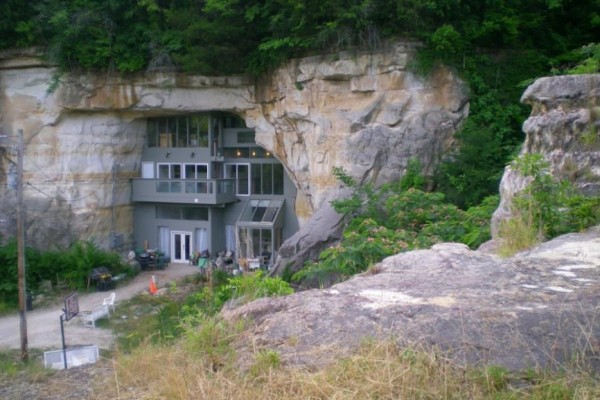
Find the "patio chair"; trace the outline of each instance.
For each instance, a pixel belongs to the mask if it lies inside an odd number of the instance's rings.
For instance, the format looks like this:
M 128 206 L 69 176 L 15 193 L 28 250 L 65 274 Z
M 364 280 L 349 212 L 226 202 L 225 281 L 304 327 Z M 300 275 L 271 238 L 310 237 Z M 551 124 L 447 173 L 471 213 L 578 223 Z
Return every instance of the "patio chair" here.
M 103 301 L 103 305 L 106 306 L 111 307 L 114 313 L 115 310 L 115 308 L 114 301 L 115 303 L 116 294 L 115 292 L 112 292 L 109 297 L 105 298 Z

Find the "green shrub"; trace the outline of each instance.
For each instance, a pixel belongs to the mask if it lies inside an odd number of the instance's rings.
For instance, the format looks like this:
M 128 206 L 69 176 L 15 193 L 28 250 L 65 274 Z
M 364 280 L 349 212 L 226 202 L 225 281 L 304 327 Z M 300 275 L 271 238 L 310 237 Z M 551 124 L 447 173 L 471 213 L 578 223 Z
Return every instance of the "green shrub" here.
M 511 219 L 502 223 L 499 232 L 502 243 L 501 254 L 510 255 L 520 250 L 526 249 L 543 240 L 551 239 L 559 235 L 584 229 L 594 225 L 600 223 L 600 197 L 587 197 L 578 193 L 570 182 L 566 180 L 559 180 L 551 175 L 548 163 L 541 154 L 530 153 L 521 156 L 513 161 L 512 166 L 518 173 L 530 180 L 526 187 L 513 198 Z
M 119 254 L 101 249 L 91 241 L 81 241 L 75 243 L 66 249 L 57 249 L 41 251 L 27 246 L 25 252 L 25 266 L 27 290 L 35 292 L 43 281 L 50 281 L 54 285 L 60 283 L 64 285 L 66 289 L 86 289 L 88 275 L 94 267 L 106 266 L 113 275 L 133 272 L 121 259 Z M 0 301 L 8 306 L 15 306 L 18 301 L 17 250 L 17 243 L 15 238 L 9 238 L 0 248 L 0 270 L 4 278 L 0 284 Z
M 293 290 L 288 283 L 277 277 L 266 277 L 262 271 L 257 271 L 251 274 L 243 275 L 231 278 L 228 284 L 222 287 L 221 291 L 226 294 L 227 299 L 237 298 L 241 298 L 248 302 L 263 297 L 280 296 L 292 294 Z
M 17 261 L 17 243 L 16 239 L 12 238 L 4 245 L 0 247 L 0 272 L 2 275 L 2 280 L 0 280 L 0 301 L 8 307 L 16 306 L 18 303 L 18 284 Z
M 209 370 L 215 371 L 229 362 L 234 354 L 232 343 L 239 333 L 244 324 L 233 326 L 215 316 L 209 316 L 201 312 L 191 315 L 189 315 L 182 319 L 183 343 L 187 351 L 191 354 L 198 354 Z
M 359 188 L 343 170 L 338 169 L 333 172 L 347 187 L 354 188 L 354 192 L 350 198 L 332 202 L 333 207 L 339 212 L 347 215 L 349 220 L 343 234 L 341 242 L 322 251 L 317 262 L 307 262 L 302 270 L 292 276 L 293 281 L 315 281 L 320 284 L 346 278 L 366 270 L 372 265 L 393 254 L 418 248 L 426 248 L 436 243 L 452 241 L 465 243 L 474 248 L 490 238 L 489 221 L 498 203 L 498 196 L 491 196 L 481 205 L 464 211 L 446 201 L 444 194 L 427 192 L 420 190 L 424 185 L 424 178 L 419 174 L 420 168 L 419 163 L 413 160 L 409 164 L 407 171 L 403 178 L 397 182 L 375 189 L 368 185 Z

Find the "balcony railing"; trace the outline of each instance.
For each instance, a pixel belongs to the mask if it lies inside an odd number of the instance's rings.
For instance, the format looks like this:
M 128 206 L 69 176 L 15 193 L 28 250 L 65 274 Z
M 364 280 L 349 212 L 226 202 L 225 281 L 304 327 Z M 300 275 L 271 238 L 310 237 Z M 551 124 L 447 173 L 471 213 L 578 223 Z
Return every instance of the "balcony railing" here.
M 184 203 L 211 204 L 211 205 L 235 202 L 237 200 L 235 186 L 235 179 L 193 180 L 171 179 L 154 179 L 134 178 L 132 181 L 132 201 L 141 202 Z

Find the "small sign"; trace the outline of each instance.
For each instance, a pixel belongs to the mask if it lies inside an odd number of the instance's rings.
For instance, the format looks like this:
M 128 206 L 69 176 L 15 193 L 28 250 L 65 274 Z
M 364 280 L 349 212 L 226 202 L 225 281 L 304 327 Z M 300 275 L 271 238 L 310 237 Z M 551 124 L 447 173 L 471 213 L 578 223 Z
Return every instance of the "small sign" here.
M 77 315 L 79 311 L 78 298 L 78 294 L 79 293 L 75 292 L 65 298 L 64 302 L 65 306 L 64 310 L 65 314 L 65 320 L 68 321 Z

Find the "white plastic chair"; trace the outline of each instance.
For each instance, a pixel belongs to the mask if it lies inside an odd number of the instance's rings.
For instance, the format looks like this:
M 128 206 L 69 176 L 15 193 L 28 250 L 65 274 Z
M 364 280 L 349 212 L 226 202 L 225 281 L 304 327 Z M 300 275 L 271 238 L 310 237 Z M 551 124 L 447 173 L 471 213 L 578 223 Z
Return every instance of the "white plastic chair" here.
M 113 312 L 115 311 L 115 305 L 114 305 L 116 294 L 115 292 L 112 292 L 109 297 L 105 298 L 103 301 L 103 305 L 108 306 L 112 308 Z

